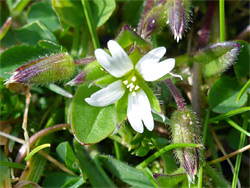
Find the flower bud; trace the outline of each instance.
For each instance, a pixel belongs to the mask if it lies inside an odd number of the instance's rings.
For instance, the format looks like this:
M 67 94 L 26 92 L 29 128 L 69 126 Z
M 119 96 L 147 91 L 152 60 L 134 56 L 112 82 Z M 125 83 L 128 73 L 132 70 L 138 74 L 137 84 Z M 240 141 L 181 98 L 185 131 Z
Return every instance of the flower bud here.
M 182 36 L 187 27 L 187 24 L 190 17 L 189 14 L 190 5 L 189 4 L 189 0 L 171 0 L 170 5 L 167 5 L 168 10 L 169 18 L 168 22 L 173 35 L 174 35 L 174 40 L 175 38 L 178 43 L 181 38 L 182 40 Z
M 67 83 L 67 85 L 73 86 L 82 84 L 85 80 L 86 72 L 85 70 L 84 70 L 80 72 L 74 79 Z
M 143 38 L 147 38 L 155 31 L 160 30 L 163 26 L 164 28 L 167 19 L 167 15 L 165 9 L 164 11 L 165 7 L 163 5 L 159 5 L 151 9 L 151 10 L 148 14 L 146 18 L 145 18 L 143 22 L 143 26 L 140 34 Z
M 72 57 L 67 53 L 59 53 L 61 54 L 56 54 L 49 56 L 43 57 L 39 59 L 34 60 L 20 67 L 13 72 L 14 75 L 6 82 L 6 84 L 16 82 L 20 83 L 33 84 L 44 84 L 53 82 L 57 82 L 65 80 L 73 74 L 75 70 L 75 65 Z
M 186 109 L 180 109 L 175 111 L 172 115 L 171 120 L 171 124 L 172 142 L 175 143 L 190 143 L 201 144 L 199 127 L 194 113 L 190 110 L 185 108 Z M 180 163 L 180 165 L 184 167 L 185 171 L 186 171 L 189 182 L 194 183 L 195 176 L 197 173 L 198 168 L 199 164 L 200 152 L 199 148 L 191 147 L 186 147 L 184 148 L 179 148 L 175 149 L 175 153 L 176 157 Z

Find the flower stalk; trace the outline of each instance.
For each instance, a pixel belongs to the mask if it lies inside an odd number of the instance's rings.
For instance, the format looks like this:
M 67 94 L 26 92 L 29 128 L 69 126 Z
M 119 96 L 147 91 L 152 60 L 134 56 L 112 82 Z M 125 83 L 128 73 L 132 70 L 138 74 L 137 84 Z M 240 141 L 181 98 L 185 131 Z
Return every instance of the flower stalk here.
M 170 79 L 166 79 L 168 80 L 165 80 L 165 84 L 166 83 L 174 98 L 179 109 L 184 109 L 186 108 L 185 105 L 183 97 L 181 95 L 174 84 L 172 82 Z

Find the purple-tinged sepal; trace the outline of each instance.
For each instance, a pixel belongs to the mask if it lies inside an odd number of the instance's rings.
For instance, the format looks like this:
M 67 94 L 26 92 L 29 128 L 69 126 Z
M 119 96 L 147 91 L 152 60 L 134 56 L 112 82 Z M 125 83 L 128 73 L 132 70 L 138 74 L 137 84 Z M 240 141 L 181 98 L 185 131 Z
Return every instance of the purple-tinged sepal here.
M 67 85 L 73 86 L 82 84 L 85 80 L 86 72 L 85 70 L 82 70 L 74 79 L 67 83 Z
M 166 22 L 168 18 L 167 14 L 166 13 L 165 6 L 161 4 L 161 5 L 156 6 L 149 11 L 148 15 L 147 15 L 142 23 L 143 24 L 142 27 L 141 31 L 139 31 L 142 38 L 148 38 L 153 32 L 158 31 L 164 27 Z
M 12 72 L 13 76 L 11 76 L 11 78 L 7 80 L 6 84 L 11 83 L 15 83 L 36 84 L 44 84 L 49 83 L 60 82 L 65 80 L 72 76 L 75 71 L 75 64 L 73 58 L 67 53 L 58 53 L 60 54 L 55 54 L 37 59 L 27 63 L 19 68 Z
M 184 33 L 187 28 L 188 21 L 190 20 L 190 4 L 189 0 L 170 0 L 170 1 L 169 5 L 167 2 L 166 6 L 169 17 L 167 23 L 169 24 L 170 28 L 171 31 L 174 36 L 174 38 L 178 43 L 180 39 L 182 39 Z
M 200 128 L 195 115 L 191 110 L 184 108 L 186 109 L 179 109 L 175 111 L 172 115 L 171 120 L 171 126 L 172 142 L 175 143 L 186 143 L 203 144 L 201 143 L 200 134 Z M 199 148 L 191 147 L 184 147 L 186 148 L 181 148 L 175 149 L 175 154 L 181 166 L 185 169 L 188 179 L 189 183 L 194 183 L 197 173 L 199 165 L 200 155 L 200 150 Z

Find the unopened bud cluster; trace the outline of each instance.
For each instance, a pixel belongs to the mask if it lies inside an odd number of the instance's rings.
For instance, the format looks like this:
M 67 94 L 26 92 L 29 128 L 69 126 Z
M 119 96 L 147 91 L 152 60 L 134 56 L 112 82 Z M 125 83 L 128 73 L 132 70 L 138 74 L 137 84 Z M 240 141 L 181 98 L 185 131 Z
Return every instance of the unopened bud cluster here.
M 179 109 L 175 111 L 172 115 L 171 120 L 171 124 L 172 142 L 175 143 L 190 143 L 201 144 L 199 127 L 196 118 L 195 114 L 190 110 L 185 108 L 186 109 Z M 200 154 L 199 148 L 191 147 L 184 147 L 186 148 L 181 148 L 175 149 L 175 153 L 176 157 L 185 170 L 186 171 L 189 182 L 195 183 L 194 182 L 195 176 L 197 173 L 198 168 L 199 164 Z
M 18 82 L 16 83 L 37 84 L 42 84 L 62 81 L 73 75 L 75 71 L 75 66 L 73 58 L 67 53 L 59 53 L 61 54 L 56 54 L 49 56 L 43 57 L 30 62 L 20 67 L 13 72 L 14 75 L 5 83 L 11 83 Z
M 171 31 L 174 36 L 174 38 L 178 43 L 182 37 L 187 27 L 187 24 L 190 18 L 189 13 L 190 6 L 188 0 L 170 0 L 170 2 L 168 6 L 167 7 L 169 15 L 169 19 L 168 22 L 170 26 Z
M 168 24 L 169 24 L 170 28 L 171 31 L 174 36 L 174 38 L 178 43 L 180 39 L 182 39 L 184 33 L 187 28 L 188 21 L 190 20 L 190 4 L 189 0 L 167 0 L 163 1 L 160 1 L 157 6 L 153 7 L 148 13 L 142 20 L 142 24 L 141 31 L 139 28 L 140 35 L 144 38 L 148 38 L 154 31 L 158 31 L 159 30 Z

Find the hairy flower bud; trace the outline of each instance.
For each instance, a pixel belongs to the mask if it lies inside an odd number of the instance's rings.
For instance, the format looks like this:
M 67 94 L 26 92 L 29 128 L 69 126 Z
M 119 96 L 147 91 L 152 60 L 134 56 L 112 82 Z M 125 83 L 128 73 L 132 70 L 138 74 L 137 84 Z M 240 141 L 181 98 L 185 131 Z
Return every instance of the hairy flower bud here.
M 182 40 L 182 36 L 187 27 L 187 24 L 190 17 L 189 14 L 190 11 L 188 10 L 190 9 L 189 0 L 171 0 L 170 3 L 170 5 L 167 5 L 168 12 L 169 16 L 169 18 L 168 22 L 173 35 L 174 35 L 174 40 L 175 38 L 178 43 L 181 38 Z
M 32 84 L 44 84 L 54 82 L 62 81 L 66 79 L 71 76 L 74 73 L 75 69 L 75 65 L 72 57 L 67 53 L 59 53 L 61 54 L 56 54 L 49 56 L 43 57 L 39 59 L 34 60 L 20 67 L 13 72 L 14 75 L 5 83 L 15 83 L 13 82 Z
M 163 27 L 164 27 L 167 20 L 167 15 L 165 10 L 163 9 L 166 8 L 162 5 L 158 5 L 152 9 L 151 10 L 148 14 L 143 21 L 142 28 L 140 35 L 144 38 L 148 38 L 153 32 L 159 30 Z
M 194 113 L 190 110 L 185 108 L 186 109 L 176 110 L 172 115 L 171 120 L 171 124 L 172 142 L 175 143 L 192 143 L 201 144 L 199 127 Z M 180 165 L 184 167 L 185 171 L 186 171 L 189 182 L 194 183 L 195 176 L 197 173 L 198 168 L 199 164 L 200 153 L 199 148 L 189 147 L 185 147 L 187 148 L 179 148 L 175 150 L 175 153 L 176 157 L 180 163 Z

